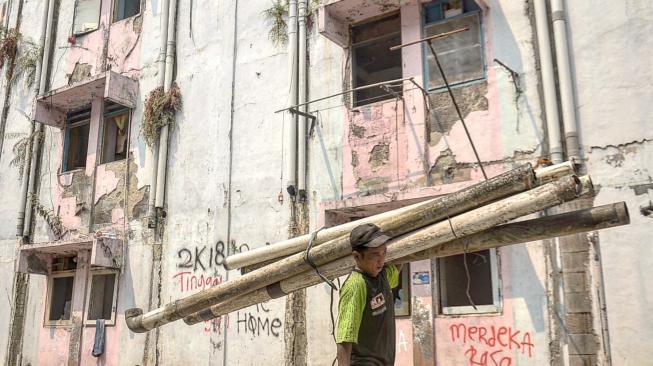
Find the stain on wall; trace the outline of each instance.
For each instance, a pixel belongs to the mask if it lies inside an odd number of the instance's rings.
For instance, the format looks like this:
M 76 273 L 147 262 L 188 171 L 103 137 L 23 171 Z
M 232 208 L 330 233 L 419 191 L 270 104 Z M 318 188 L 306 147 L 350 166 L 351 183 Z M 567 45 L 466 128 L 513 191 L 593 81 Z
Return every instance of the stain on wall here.
M 447 135 L 455 124 L 460 120 L 449 95 L 446 91 L 429 94 L 429 101 L 431 106 L 430 117 L 430 125 L 429 144 L 433 146 L 437 145 L 444 135 Z M 488 111 L 488 99 L 485 97 L 488 92 L 488 86 L 487 82 L 483 82 L 452 89 L 454 96 L 465 119 L 470 113 L 477 111 Z

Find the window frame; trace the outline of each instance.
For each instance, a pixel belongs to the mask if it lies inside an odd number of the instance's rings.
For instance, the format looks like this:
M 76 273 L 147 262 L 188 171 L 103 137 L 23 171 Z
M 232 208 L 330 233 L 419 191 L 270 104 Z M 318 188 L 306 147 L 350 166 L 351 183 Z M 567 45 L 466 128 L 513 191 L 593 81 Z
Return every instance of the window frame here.
M 102 114 L 102 122 L 101 135 L 99 136 L 100 156 L 99 165 L 109 164 L 115 162 L 128 160 L 129 156 L 130 140 L 129 142 L 131 126 L 132 121 L 133 109 L 125 106 L 120 105 L 122 108 L 109 112 Z M 127 116 L 127 135 L 125 158 L 112 160 L 113 161 L 105 161 L 106 156 L 105 145 L 106 132 L 107 124 L 107 119 L 121 114 L 126 112 Z M 107 101 L 105 99 L 103 109 L 106 105 Z M 114 156 L 115 158 L 115 151 Z
M 464 8 L 462 13 L 452 17 L 443 19 L 436 21 L 427 23 L 423 12 L 420 18 L 422 23 L 421 28 L 422 38 L 426 37 L 426 28 L 433 25 L 442 24 L 454 20 L 474 15 L 478 15 L 479 25 L 479 41 L 481 54 L 482 76 L 478 78 L 452 83 L 448 83 L 451 88 L 461 87 L 478 83 L 487 80 L 487 69 L 485 40 L 483 16 L 484 14 L 482 10 L 478 10 L 464 11 Z M 428 93 L 437 93 L 446 91 L 446 85 L 439 86 L 434 88 L 430 87 L 429 63 L 428 58 L 430 55 L 430 51 L 428 45 L 424 43 L 422 46 L 423 62 L 423 75 L 424 85 Z M 423 11 L 428 3 L 421 7 Z
M 432 281 L 433 285 L 432 292 L 436 298 L 438 312 L 438 316 L 482 315 L 502 314 L 503 309 L 503 301 L 501 288 L 502 284 L 500 273 L 500 258 L 498 250 L 494 248 L 489 249 L 490 259 L 490 271 L 492 287 L 492 294 L 493 304 L 480 305 L 476 305 L 476 310 L 472 305 L 456 306 L 442 306 L 442 301 L 443 295 L 440 290 L 441 282 L 446 282 L 446 278 L 442 278 L 439 270 L 438 257 L 432 261 L 432 271 L 436 281 Z
M 88 118 L 71 123 L 66 120 L 66 124 L 63 129 L 63 153 L 62 160 L 61 173 L 68 173 L 76 171 L 82 171 L 86 169 L 86 165 L 89 161 L 85 161 L 84 167 L 70 168 L 68 167 L 68 163 L 70 140 L 70 133 L 71 129 L 79 127 L 83 125 L 89 125 L 89 136 L 87 136 L 87 141 L 86 154 L 85 159 L 88 160 L 88 148 L 90 144 L 90 132 L 92 112 L 92 107 L 86 107 L 80 110 L 88 109 L 89 113 Z
M 357 85 L 355 70 L 357 69 L 356 56 L 356 48 L 363 47 L 383 39 L 394 37 L 398 35 L 401 43 L 402 34 L 401 23 L 401 11 L 393 11 L 360 22 L 355 24 L 351 24 L 349 28 L 349 53 L 351 61 L 351 68 L 349 80 L 353 90 L 354 89 L 366 85 Z M 354 43 L 353 29 L 356 27 L 363 26 L 389 18 L 398 14 L 399 20 L 399 27 L 398 31 L 389 33 Z M 356 109 L 371 106 L 378 103 L 386 102 L 395 98 L 396 97 L 390 94 L 382 99 L 376 99 L 382 97 L 375 97 L 373 101 L 364 104 L 358 105 L 356 98 L 356 93 L 354 90 L 351 95 L 349 106 L 352 109 Z M 399 78 L 403 78 L 403 59 L 401 51 L 399 51 L 400 64 L 402 69 L 402 74 Z M 398 94 L 403 94 L 403 86 L 402 89 Z
M 72 305 L 75 299 L 75 280 L 77 268 L 72 270 L 69 270 L 53 272 L 49 273 L 47 281 L 48 281 L 47 288 L 46 302 L 45 304 L 46 308 L 44 312 L 44 327 L 68 327 L 72 326 Z M 53 297 L 53 287 L 55 278 L 62 278 L 64 277 L 72 277 L 73 281 L 71 299 L 71 315 L 69 319 L 65 320 L 50 320 L 51 308 L 51 304 Z
M 72 24 L 71 31 L 72 35 L 76 37 L 85 35 L 96 31 L 100 29 L 101 20 L 102 14 L 102 2 L 107 0 L 97 0 L 99 1 L 99 5 L 97 21 L 97 25 L 95 28 L 83 31 L 82 31 L 78 33 L 75 32 L 75 24 L 77 17 L 77 7 L 78 1 L 76 0 L 74 4 L 74 8 Z
M 121 0 L 112 0 L 111 9 L 111 24 L 112 24 L 133 18 L 141 15 L 143 10 L 143 4 L 141 0 L 137 0 L 139 5 L 139 10 L 136 14 L 120 19 L 116 19 L 116 4 Z
M 90 307 L 90 301 L 93 281 L 93 277 L 97 275 L 115 274 L 115 279 L 113 289 L 113 293 L 111 313 L 111 319 L 107 320 L 105 318 L 105 326 L 114 326 L 116 322 L 118 290 L 119 286 L 120 271 L 113 269 L 90 269 L 88 277 L 88 284 L 86 292 L 85 307 L 83 318 L 83 322 L 84 326 L 95 326 L 96 322 L 96 319 L 90 320 L 88 319 Z

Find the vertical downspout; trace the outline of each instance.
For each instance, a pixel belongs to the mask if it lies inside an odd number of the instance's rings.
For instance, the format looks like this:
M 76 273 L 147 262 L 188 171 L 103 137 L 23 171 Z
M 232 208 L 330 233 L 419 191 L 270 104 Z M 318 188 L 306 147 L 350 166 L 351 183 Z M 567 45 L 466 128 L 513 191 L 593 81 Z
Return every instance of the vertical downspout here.
M 168 16 L 168 26 L 167 39 L 165 69 L 164 90 L 165 94 L 170 90 L 172 83 L 174 67 L 175 51 L 177 4 L 177 0 L 170 1 L 170 8 Z M 162 126 L 159 143 L 157 176 L 156 197 L 155 204 L 157 208 L 164 208 L 166 176 L 167 158 L 169 139 L 169 125 Z
M 297 194 L 296 184 L 297 146 L 297 116 L 290 112 L 290 121 L 285 127 L 284 131 L 285 163 L 284 175 L 286 180 L 286 190 L 291 197 Z M 298 80 L 297 75 L 298 61 L 297 52 L 298 48 L 297 35 L 297 17 L 298 13 L 297 4 L 297 0 L 289 0 L 288 40 L 289 71 L 290 79 L 290 95 L 289 102 L 290 106 L 296 106 L 297 102 Z
M 545 107 L 545 113 L 548 136 L 549 150 L 551 161 L 555 164 L 563 162 L 563 154 L 561 132 L 556 95 L 553 65 L 551 51 L 551 44 L 549 34 L 546 5 L 546 0 L 534 0 L 534 5 L 537 37 Z
M 307 0 L 299 0 L 298 7 L 298 24 L 299 28 L 298 45 L 298 104 L 304 104 L 307 100 L 307 29 L 306 25 L 307 9 Z M 299 115 L 298 119 L 297 140 L 298 138 L 297 157 L 297 179 L 299 200 L 303 202 L 306 198 L 306 179 L 307 157 L 307 120 L 305 116 Z M 299 106 L 299 111 L 307 113 L 307 105 Z
M 568 160 L 580 165 L 580 152 L 575 109 L 568 44 L 564 6 L 563 0 L 551 0 L 551 13 L 553 28 L 557 67 L 563 122 L 565 134 L 565 142 Z
M 20 237 L 23 236 L 23 232 L 25 220 L 25 211 L 30 180 L 31 166 L 36 162 L 32 162 L 34 155 L 32 151 L 30 150 L 25 160 L 25 164 L 21 180 L 21 191 L 17 227 L 16 236 Z M 53 0 L 46 0 L 44 4 L 42 18 L 41 34 L 39 44 L 41 50 L 45 50 L 46 38 L 46 33 L 48 28 L 50 4 Z M 42 56 L 36 66 L 35 79 L 38 83 L 36 87 L 36 98 L 41 93 L 41 83 L 43 64 L 43 54 Z M 29 136 L 32 147 L 41 138 L 42 127 L 39 123 L 39 133 L 35 136 L 35 123 L 32 119 Z
M 35 186 L 37 165 L 39 152 L 41 148 L 42 136 L 44 132 L 44 125 L 38 122 L 38 132 L 32 146 L 31 161 L 29 172 L 29 176 L 27 180 L 27 193 L 21 199 L 21 203 L 25 203 L 24 210 L 24 220 L 22 227 L 22 237 L 29 237 L 32 217 L 32 202 L 26 198 L 35 194 Z M 42 94 L 47 90 L 47 68 L 50 62 L 52 31 L 54 12 L 54 8 L 56 0 L 48 0 L 47 5 L 47 24 L 45 28 L 45 38 L 41 37 L 44 41 L 42 59 L 40 66 L 36 71 L 40 71 L 37 95 Z
M 161 7 L 161 30 L 160 47 L 158 61 L 158 87 L 164 87 L 165 83 L 166 63 L 166 48 L 168 40 L 168 22 L 169 6 L 170 0 L 163 0 Z M 155 210 L 158 164 L 158 153 L 159 147 L 158 143 L 156 143 L 148 150 L 151 155 L 150 184 L 150 190 L 148 202 L 148 210 L 147 214 L 148 220 L 148 226 L 152 228 L 156 227 L 156 214 Z

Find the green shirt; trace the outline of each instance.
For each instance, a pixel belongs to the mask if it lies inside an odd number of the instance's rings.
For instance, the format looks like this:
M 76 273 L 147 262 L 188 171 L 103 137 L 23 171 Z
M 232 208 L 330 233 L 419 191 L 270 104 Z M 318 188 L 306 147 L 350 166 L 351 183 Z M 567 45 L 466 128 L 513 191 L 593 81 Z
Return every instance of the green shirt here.
M 362 319 L 367 300 L 367 286 L 363 274 L 353 271 L 340 289 L 339 313 L 336 339 L 336 343 L 358 343 L 358 337 Z M 399 284 L 399 271 L 395 265 L 386 265 L 384 272 L 391 288 L 396 288 Z M 395 306 L 391 302 L 388 306 Z

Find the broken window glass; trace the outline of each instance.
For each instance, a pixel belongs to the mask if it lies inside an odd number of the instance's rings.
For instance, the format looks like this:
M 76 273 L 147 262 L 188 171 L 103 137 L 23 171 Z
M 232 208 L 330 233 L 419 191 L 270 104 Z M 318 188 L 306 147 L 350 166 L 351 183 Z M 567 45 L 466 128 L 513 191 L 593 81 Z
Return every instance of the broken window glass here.
M 73 28 L 73 34 L 77 35 L 89 32 L 98 29 L 101 9 L 101 0 L 76 0 L 75 5 Z
M 88 146 L 90 118 L 91 111 L 90 107 L 80 110 L 67 113 L 67 121 L 65 129 L 64 144 L 64 158 L 62 170 L 64 172 L 76 169 L 86 168 L 86 158 Z
M 88 303 L 87 320 L 92 321 L 98 319 L 103 319 L 109 321 L 113 320 L 113 316 L 115 308 L 115 294 L 117 273 L 91 273 L 91 283 Z
M 487 312 L 496 310 L 495 304 L 498 300 L 498 280 L 495 254 L 493 250 L 483 250 L 470 253 L 438 258 L 437 263 L 438 284 L 440 305 L 444 313 L 457 313 L 453 311 L 447 311 L 446 308 L 464 307 L 469 312 Z M 467 290 L 469 281 L 469 297 Z M 478 309 L 473 309 L 473 304 Z
M 401 44 L 401 28 L 400 17 L 398 13 L 385 18 L 361 25 L 353 26 L 351 31 L 352 45 L 352 57 L 353 61 L 352 76 L 354 88 L 386 81 L 401 79 L 402 73 L 401 50 L 389 51 L 390 47 Z M 393 94 L 381 87 L 372 87 L 354 92 L 354 106 L 359 106 L 395 97 L 402 94 L 402 87 L 392 89 Z
M 427 5 L 425 9 L 425 19 L 426 23 L 425 32 L 427 37 L 464 28 L 470 28 L 465 31 L 432 41 L 432 46 L 437 55 L 446 77 L 450 85 L 481 79 L 485 77 L 483 52 L 481 34 L 480 12 L 474 1 L 452 1 L 438 1 Z M 428 83 L 429 89 L 435 89 L 445 86 L 443 79 L 429 48 L 425 44 L 428 67 Z
M 117 21 L 122 20 L 140 13 L 140 0 L 114 0 L 114 22 Z
M 118 104 L 107 102 L 105 105 L 104 126 L 103 135 L 102 164 L 124 159 L 127 157 L 128 143 L 128 133 L 130 126 L 130 110 L 127 108 Z

